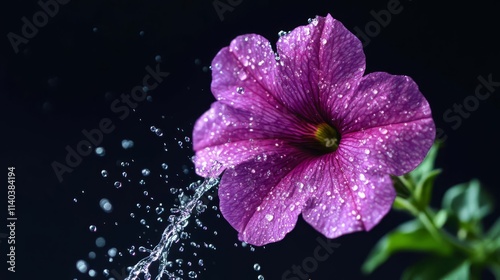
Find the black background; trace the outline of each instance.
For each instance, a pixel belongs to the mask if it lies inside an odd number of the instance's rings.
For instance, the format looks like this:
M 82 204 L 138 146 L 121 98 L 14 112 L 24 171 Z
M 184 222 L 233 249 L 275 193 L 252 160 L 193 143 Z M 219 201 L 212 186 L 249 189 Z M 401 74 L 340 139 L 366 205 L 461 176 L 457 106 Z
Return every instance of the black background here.
M 156 245 L 167 222 L 157 223 L 154 208 L 162 203 L 166 210 L 161 216 L 165 221 L 174 200 L 168 189 L 185 187 L 199 179 L 193 172 L 189 157 L 193 155 L 190 144 L 183 137 L 190 137 L 194 121 L 215 101 L 210 93 L 211 72 L 206 70 L 216 53 L 238 35 L 249 33 L 261 34 L 275 44 L 280 30 L 287 31 L 307 23 L 308 18 L 329 13 L 352 31 L 374 20 L 370 11 L 386 9 L 388 1 L 232 1 L 236 6 L 224 13 L 222 22 L 210 1 L 73 1 L 61 6 L 59 12 L 26 44 L 21 44 L 19 53 L 15 53 L 7 37 L 9 31 L 21 35 L 22 17 L 30 19 L 40 8 L 35 0 L 3 3 L 1 9 L 0 108 L 2 176 L 6 179 L 8 166 L 16 166 L 16 214 L 18 218 L 16 230 L 16 272 L 0 279 L 89 279 L 88 275 L 78 272 L 75 263 L 82 258 L 98 273 L 94 279 L 106 279 L 101 272 L 106 268 L 121 273 L 123 268 L 135 264 L 144 253 L 129 254 L 126 248 Z M 433 204 L 438 207 L 442 195 L 449 186 L 475 178 L 480 179 L 488 190 L 498 197 L 498 130 L 500 100 L 498 88 L 455 129 L 443 119 L 444 112 L 474 93 L 480 75 L 500 82 L 497 7 L 492 1 L 477 1 L 464 4 L 454 1 L 432 2 L 401 0 L 403 10 L 366 45 L 367 72 L 381 71 L 412 76 L 431 105 L 436 125 L 445 131 L 447 138 L 437 164 L 445 170 L 437 181 Z M 260 273 L 267 279 L 280 279 L 283 272 L 313 254 L 319 234 L 302 220 L 283 241 L 252 251 L 237 241 L 236 232 L 221 218 L 216 218 L 217 211 L 209 209 L 200 218 L 208 230 L 188 228 L 192 235 L 185 243 L 186 252 L 181 253 L 174 247 L 171 259 L 184 258 L 184 271 L 197 270 L 200 279 L 256 279 Z M 371 232 L 356 233 L 338 238 L 339 248 L 310 275 L 310 279 L 361 279 L 360 266 L 375 242 L 386 232 L 409 217 L 393 211 Z M 59 182 L 50 166 L 55 160 L 64 164 L 67 146 L 75 147 L 84 137 L 81 131 L 95 129 L 102 118 L 110 118 L 116 128 L 104 137 L 105 156 L 89 155 Z M 135 112 L 123 120 L 109 108 L 112 101 L 141 83 L 147 65 L 155 69 L 157 55 L 161 56 L 160 70 L 171 73 L 151 94 L 152 100 L 140 103 Z M 399 254 L 366 279 L 393 279 L 420 256 L 411 254 Z M 104 213 L 99 206 L 99 199 L 107 197 L 115 207 L 112 213 Z M 3 276 L 6 270 L 7 241 L 3 237 L 0 244 Z M 124 255 L 109 262 L 105 251 L 114 246 Z M 135 148 L 124 150 L 120 145 L 122 138 L 135 141 Z M 105 248 L 97 248 L 93 241 L 101 235 L 107 242 Z M 161 128 L 164 134 L 161 138 L 150 131 L 150 126 Z M 140 173 L 142 168 L 150 168 L 151 175 L 143 178 Z M 190 241 L 200 243 L 202 248 L 192 251 Z M 218 250 L 203 248 L 203 242 L 212 243 Z M 115 180 L 123 181 L 123 188 L 112 187 Z M 104 168 L 111 174 L 105 179 L 99 173 Z M 253 263 L 261 264 L 261 272 L 253 271 Z M 204 258 L 204 267 L 197 266 L 198 258 Z M 7 205 L 5 187 L 1 205 Z M 90 232 L 89 225 L 97 225 L 97 232 Z M 131 163 L 127 168 L 119 165 L 123 160 Z M 168 170 L 161 170 L 161 163 L 168 163 Z M 120 175 L 124 170 L 130 175 L 126 179 Z M 139 223 L 143 217 L 150 228 Z M 90 250 L 98 256 L 89 260 Z M 7 211 L 1 210 L 2 224 Z M 490 224 L 498 210 L 486 221 Z M 178 144 L 179 139 L 184 142 L 182 149 Z M 145 186 L 137 183 L 145 178 Z M 0 233 L 8 231 L 2 225 Z M 216 198 L 209 206 L 218 204 Z M 147 213 L 146 205 L 153 209 Z

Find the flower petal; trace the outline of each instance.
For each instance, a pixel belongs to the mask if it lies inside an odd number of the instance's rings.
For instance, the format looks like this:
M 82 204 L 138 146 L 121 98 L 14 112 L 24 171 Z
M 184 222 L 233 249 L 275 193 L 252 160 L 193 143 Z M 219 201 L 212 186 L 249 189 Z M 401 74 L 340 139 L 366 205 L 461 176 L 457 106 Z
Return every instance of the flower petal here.
M 229 104 L 237 108 L 249 109 L 250 107 L 261 108 L 275 107 L 279 105 L 273 94 L 275 91 L 275 69 L 276 65 L 275 56 L 269 41 L 261 36 L 254 34 L 247 34 L 235 38 L 228 47 L 223 48 L 212 61 L 212 80 L 211 89 L 216 99 L 226 104 Z
M 376 72 L 367 75 L 363 78 L 356 90 L 352 95 L 347 96 L 346 101 L 343 108 L 334 108 L 330 109 L 343 113 L 339 117 L 341 133 L 349 133 L 375 127 L 380 127 L 392 124 L 408 123 L 422 119 L 432 119 L 430 107 L 428 103 L 413 80 L 409 76 L 393 75 L 382 72 Z
M 220 209 L 224 217 L 239 233 L 240 240 L 258 246 L 281 240 L 289 232 L 294 228 L 298 217 L 307 199 L 312 194 L 300 180 L 314 169 L 309 168 L 301 152 L 290 152 L 285 154 L 278 153 L 248 161 L 237 166 L 233 169 L 229 169 L 224 173 L 219 186 Z
M 201 176 L 216 176 L 223 172 L 225 168 L 248 160 L 261 152 L 281 149 L 285 141 L 292 141 L 304 134 L 308 127 L 311 131 L 315 128 L 304 123 L 291 114 L 283 114 L 274 109 L 246 111 L 241 109 L 234 108 L 221 102 L 215 102 L 208 111 L 199 118 L 195 124 L 193 134 L 193 147 L 196 152 L 195 163 L 197 174 Z M 217 173 L 211 173 L 216 160 L 225 167 L 218 169 Z
M 365 67 L 365 59 L 361 41 L 339 22 L 329 15 L 325 17 L 318 17 L 309 24 L 295 29 L 287 35 L 281 37 L 277 44 L 280 61 L 276 78 L 281 86 L 277 93 L 281 102 L 296 114 L 300 114 L 310 121 L 316 123 L 323 122 L 325 118 L 331 118 L 330 113 L 327 109 L 331 107 L 338 93 L 343 93 L 353 89 L 364 73 Z
M 396 76 L 381 72 L 368 75 L 363 79 L 349 103 L 349 108 L 345 110 L 346 113 L 340 126 L 342 135 L 341 145 L 350 152 L 351 156 L 355 157 L 358 164 L 372 165 L 372 167 L 393 175 L 402 175 L 414 169 L 424 158 L 434 141 L 435 137 L 435 126 L 431 115 L 431 111 L 428 103 L 419 91 L 417 85 L 407 76 Z
M 395 197 L 395 192 L 389 176 L 363 169 L 348 160 L 350 154 L 342 152 L 340 148 L 335 154 L 325 156 L 321 164 L 317 165 L 318 172 L 325 174 L 317 179 L 321 180 L 317 184 L 321 186 L 309 200 L 302 214 L 306 222 L 329 238 L 333 238 L 356 231 L 369 230 L 375 226 L 386 214 L 390 210 Z
M 425 157 L 433 143 L 435 135 L 435 128 L 432 119 L 421 119 L 406 123 L 392 124 L 381 127 L 370 128 L 366 130 L 350 133 L 341 140 L 341 145 L 344 149 L 349 150 L 350 155 L 354 157 L 356 162 L 362 165 L 370 166 L 369 168 L 373 170 L 378 170 L 385 173 L 399 176 L 411 171 L 419 165 Z

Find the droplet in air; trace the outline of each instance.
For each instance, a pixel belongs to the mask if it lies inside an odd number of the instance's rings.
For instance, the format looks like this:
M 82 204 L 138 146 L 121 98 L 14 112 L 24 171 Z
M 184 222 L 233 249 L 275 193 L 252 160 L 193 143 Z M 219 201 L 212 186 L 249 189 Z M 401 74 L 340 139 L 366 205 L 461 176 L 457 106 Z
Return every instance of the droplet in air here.
M 112 212 L 112 208 L 113 208 L 111 203 L 110 203 L 108 199 L 104 198 L 102 198 L 99 203 L 99 204 L 101 208 L 104 212 L 108 213 Z
M 114 183 L 114 187 L 117 188 L 121 188 L 122 187 L 122 183 L 119 181 L 115 181 Z
M 98 156 L 102 156 L 101 157 L 105 155 L 105 149 L 102 147 L 97 147 L 95 148 L 95 152 Z
M 260 271 L 261 267 L 260 264 L 256 263 L 255 263 L 253 267 L 254 270 L 256 271 Z
M 164 163 L 162 163 L 161 167 L 163 168 L 161 169 L 167 170 L 168 168 L 168 164 Z
M 278 36 L 281 37 L 285 36 L 286 34 L 287 36 L 287 32 L 283 30 L 282 30 L 278 32 Z
M 105 238 L 101 237 L 98 237 L 95 241 L 96 246 L 100 248 L 104 247 L 106 243 Z
M 143 168 L 141 172 L 143 176 L 149 176 L 150 174 L 150 170 L 146 168 Z
M 104 178 L 108 176 L 108 174 L 107 170 L 102 170 L 101 173 L 102 177 L 104 177 Z
M 125 139 L 123 140 L 122 140 L 121 144 L 123 149 L 129 149 L 133 147 L 134 146 L 134 142 L 131 140 Z
M 156 135 L 160 137 L 163 136 L 163 133 L 161 129 L 157 128 L 156 128 L 154 132 L 155 132 Z
M 162 207 L 156 207 L 156 209 L 155 209 L 157 214 L 159 215 L 164 212 L 164 208 Z
M 115 257 L 117 252 L 117 249 L 113 247 L 114 248 L 110 248 L 107 252 L 108 256 L 111 257 Z
M 237 87 L 236 92 L 239 94 L 244 94 L 245 91 L 243 87 Z
M 90 224 L 89 229 L 91 232 L 96 232 L 97 228 L 95 225 L 91 225 Z
M 76 264 L 76 267 L 78 271 L 82 273 L 86 273 L 88 269 L 88 267 L 87 263 L 83 260 L 78 260 Z

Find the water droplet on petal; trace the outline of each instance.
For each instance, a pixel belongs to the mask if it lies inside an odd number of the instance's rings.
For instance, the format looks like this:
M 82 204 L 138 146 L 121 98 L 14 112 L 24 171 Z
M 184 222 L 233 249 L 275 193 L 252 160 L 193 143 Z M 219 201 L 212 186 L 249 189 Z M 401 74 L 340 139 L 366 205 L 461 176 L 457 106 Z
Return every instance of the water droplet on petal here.
M 275 217 L 271 214 L 266 214 L 265 217 L 270 223 L 273 219 Z
M 237 87 L 236 92 L 239 94 L 244 94 L 245 91 L 243 87 Z
M 358 196 L 361 198 L 365 198 L 366 197 L 364 192 L 358 192 Z
M 242 81 L 246 80 L 247 76 L 246 72 L 242 70 L 238 72 L 238 78 Z

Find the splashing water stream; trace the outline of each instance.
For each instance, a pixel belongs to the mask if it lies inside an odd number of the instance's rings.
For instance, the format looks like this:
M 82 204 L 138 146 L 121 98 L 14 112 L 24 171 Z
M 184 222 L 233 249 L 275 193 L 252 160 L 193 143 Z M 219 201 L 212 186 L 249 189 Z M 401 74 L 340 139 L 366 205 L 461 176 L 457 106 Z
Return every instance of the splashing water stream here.
M 189 223 L 189 219 L 193 213 L 193 209 L 202 204 L 201 198 L 206 193 L 219 184 L 219 178 L 206 178 L 204 181 L 198 184 L 193 195 L 187 199 L 182 191 L 179 195 L 179 201 L 178 212 L 175 217 L 165 229 L 159 242 L 150 252 L 149 256 L 142 259 L 133 266 L 129 273 L 129 276 L 124 280 L 134 280 L 139 279 L 140 275 L 144 273 L 144 279 L 149 280 L 152 278 L 149 268 L 155 261 L 159 261 L 158 275 L 154 279 L 159 280 L 165 275 L 171 280 L 178 280 L 182 278 L 176 276 L 175 273 L 168 271 L 167 267 L 168 261 L 168 255 L 173 244 L 179 240 L 179 236 Z M 212 170 L 217 170 L 222 166 L 219 164 L 215 164 Z

